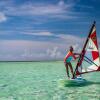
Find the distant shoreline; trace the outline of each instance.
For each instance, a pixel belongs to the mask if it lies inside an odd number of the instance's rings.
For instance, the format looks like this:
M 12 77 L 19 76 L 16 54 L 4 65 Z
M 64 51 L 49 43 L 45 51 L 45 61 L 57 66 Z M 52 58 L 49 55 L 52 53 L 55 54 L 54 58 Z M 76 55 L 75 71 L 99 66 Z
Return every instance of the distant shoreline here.
M 49 60 L 51 61 L 47 60 L 49 61 L 0 61 L 1 62 L 62 62 L 62 60 Z

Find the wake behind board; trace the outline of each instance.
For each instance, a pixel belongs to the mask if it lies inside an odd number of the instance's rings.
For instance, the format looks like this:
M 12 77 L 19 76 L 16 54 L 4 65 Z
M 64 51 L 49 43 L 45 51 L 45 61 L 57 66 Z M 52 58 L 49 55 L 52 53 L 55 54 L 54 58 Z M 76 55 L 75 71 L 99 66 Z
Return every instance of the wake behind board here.
M 85 85 L 87 81 L 81 77 L 78 77 L 74 79 L 64 79 L 66 80 L 62 79 L 59 81 L 59 86 L 62 87 L 69 87 L 73 86 L 71 87 L 77 86 L 81 86 Z

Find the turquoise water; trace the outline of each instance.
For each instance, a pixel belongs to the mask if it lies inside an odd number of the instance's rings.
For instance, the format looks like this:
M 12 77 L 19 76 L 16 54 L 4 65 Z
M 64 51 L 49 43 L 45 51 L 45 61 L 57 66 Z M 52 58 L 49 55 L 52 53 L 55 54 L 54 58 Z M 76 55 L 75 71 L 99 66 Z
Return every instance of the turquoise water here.
M 87 83 L 87 84 L 79 86 L 72 86 L 74 85 L 68 86 L 61 86 L 59 83 L 62 78 L 63 80 L 67 79 L 66 76 L 65 68 L 63 62 L 0 62 L 0 100 L 100 100 L 100 72 L 96 73 L 85 74 L 84 77 L 88 82 Z

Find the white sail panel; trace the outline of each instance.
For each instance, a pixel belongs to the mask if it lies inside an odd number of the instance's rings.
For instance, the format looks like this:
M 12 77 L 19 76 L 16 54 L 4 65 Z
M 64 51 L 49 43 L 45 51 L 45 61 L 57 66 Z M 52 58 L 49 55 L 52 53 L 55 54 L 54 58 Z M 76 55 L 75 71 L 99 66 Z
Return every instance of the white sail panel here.
M 86 48 L 87 51 L 98 51 L 97 47 L 96 46 L 90 37 L 87 45 Z

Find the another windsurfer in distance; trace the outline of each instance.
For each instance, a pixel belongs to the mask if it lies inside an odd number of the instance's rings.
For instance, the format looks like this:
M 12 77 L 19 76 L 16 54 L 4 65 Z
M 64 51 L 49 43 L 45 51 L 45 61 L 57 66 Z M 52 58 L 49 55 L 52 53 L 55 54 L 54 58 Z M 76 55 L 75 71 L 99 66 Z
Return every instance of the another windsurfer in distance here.
M 67 54 L 64 59 L 64 63 L 66 68 L 66 72 L 69 79 L 70 78 L 69 73 L 68 67 L 70 67 L 70 68 L 72 75 L 72 79 L 74 77 L 73 72 L 73 68 L 71 62 L 74 58 L 74 61 L 77 57 L 74 55 L 80 55 L 76 53 L 73 53 L 73 47 L 71 45 L 69 51 Z

